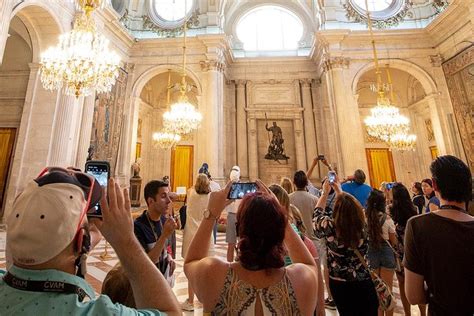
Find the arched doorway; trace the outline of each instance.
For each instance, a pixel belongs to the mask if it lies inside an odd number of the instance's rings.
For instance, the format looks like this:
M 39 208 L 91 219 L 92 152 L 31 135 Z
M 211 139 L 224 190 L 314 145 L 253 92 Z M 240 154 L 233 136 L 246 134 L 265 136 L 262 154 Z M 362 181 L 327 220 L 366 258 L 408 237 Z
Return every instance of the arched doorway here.
M 402 151 L 390 150 L 386 144 L 371 137 L 367 134 L 363 120 L 370 115 L 370 110 L 376 103 L 376 94 L 373 90 L 376 80 L 375 69 L 369 69 L 360 75 L 356 87 L 356 94 L 358 98 L 359 111 L 361 119 L 361 125 L 364 130 L 364 136 L 371 186 L 378 188 L 382 181 L 388 182 L 395 181 L 403 182 L 407 185 L 412 182 L 421 180 L 429 175 L 428 167 L 432 159 L 432 154 L 438 146 L 438 141 L 433 132 L 432 113 L 424 85 L 410 73 L 390 66 L 389 71 L 392 78 L 393 94 L 392 103 L 399 108 L 401 113 L 409 118 L 411 122 L 411 133 L 417 134 L 417 143 L 414 151 Z M 386 67 L 382 66 L 382 74 L 386 83 Z
M 184 187 L 188 188 L 193 184 L 194 164 L 194 149 L 196 136 L 192 134 L 182 139 L 176 147 L 172 149 L 163 149 L 158 146 L 153 139 L 153 134 L 160 131 L 163 125 L 162 117 L 164 112 L 168 110 L 169 106 L 178 100 L 180 96 L 179 85 L 181 78 L 181 73 L 176 69 L 162 69 L 159 73 L 154 75 L 145 82 L 140 91 L 137 99 L 139 109 L 137 129 L 136 134 L 135 153 L 135 158 L 140 160 L 140 174 L 144 185 L 149 181 L 155 179 L 159 179 L 169 175 L 172 189 L 176 191 L 176 187 Z M 187 81 L 189 88 L 186 94 L 189 101 L 197 107 L 199 103 L 199 94 L 200 88 L 193 79 L 188 77 Z M 168 102 L 168 90 L 169 92 L 169 105 Z
M 41 123 L 48 125 L 48 122 L 34 119 L 34 110 L 44 115 L 49 110 L 51 119 L 54 115 L 54 107 L 57 95 L 42 89 L 38 74 L 40 53 L 55 44 L 62 29 L 53 13 L 47 9 L 40 6 L 24 3 L 16 7 L 10 22 L 8 38 L 0 67 L 0 110 L 2 114 L 0 118 L 0 127 L 3 139 L 1 149 L 0 175 L 3 179 L 4 183 L 0 189 L 3 199 L 0 204 L 0 218 L 10 208 L 14 198 L 25 183 L 24 179 L 31 179 L 37 171 L 32 160 L 47 155 L 47 150 L 43 152 L 39 149 L 40 142 L 29 139 L 29 135 L 35 134 L 38 139 L 44 139 L 43 133 L 51 134 L 49 130 L 45 130 L 40 127 Z M 44 163 L 39 160 L 37 168 L 44 167 Z M 9 139 L 7 146 L 5 140 L 8 134 Z M 32 129 L 36 133 L 31 133 Z M 37 156 L 32 156 L 33 152 Z

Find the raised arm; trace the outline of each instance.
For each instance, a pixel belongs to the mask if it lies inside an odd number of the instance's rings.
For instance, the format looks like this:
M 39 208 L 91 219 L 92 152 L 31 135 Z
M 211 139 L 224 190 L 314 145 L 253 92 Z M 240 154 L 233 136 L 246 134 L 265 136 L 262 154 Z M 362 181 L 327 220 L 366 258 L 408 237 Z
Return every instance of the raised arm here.
M 163 226 L 163 228 L 162 232 L 155 245 L 148 253 L 148 255 L 153 262 L 156 263 L 158 262 L 166 243 L 166 241 L 177 227 L 177 223 L 175 221 L 172 217 L 169 217 Z
M 111 178 L 108 184 L 108 202 L 105 194 L 102 195 L 101 206 L 103 214 L 103 222 L 100 228 L 102 234 L 115 250 L 119 258 L 132 287 L 137 308 L 157 309 L 170 315 L 181 315 L 181 310 L 176 298 L 168 284 L 160 272 L 155 266 L 144 251 L 133 233 L 128 190 L 121 191 L 119 185 Z

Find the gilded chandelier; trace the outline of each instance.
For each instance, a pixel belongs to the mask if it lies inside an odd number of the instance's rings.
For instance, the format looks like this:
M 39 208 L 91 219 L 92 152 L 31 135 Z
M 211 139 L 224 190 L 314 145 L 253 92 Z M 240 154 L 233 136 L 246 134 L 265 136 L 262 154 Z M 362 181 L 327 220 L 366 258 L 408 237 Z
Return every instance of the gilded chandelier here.
M 180 86 L 180 92 L 181 94 L 177 103 L 171 105 L 171 109 L 163 114 L 163 118 L 165 130 L 171 131 L 176 134 L 187 135 L 198 128 L 202 120 L 202 115 L 196 110 L 194 105 L 189 102 L 186 93 L 187 88 L 186 77 L 186 38 L 187 20 L 184 21 L 183 38 L 183 55 L 182 78 Z
M 82 11 L 75 19 L 73 28 L 70 32 L 60 35 L 58 45 L 50 48 L 42 54 L 40 64 L 41 80 L 45 89 L 52 90 L 58 90 L 64 87 L 66 95 L 85 96 L 90 95 L 94 90 L 98 92 L 106 92 L 110 91 L 118 76 L 118 71 L 120 60 L 119 56 L 108 48 L 109 40 L 102 35 L 97 33 L 95 22 L 91 14 L 93 11 L 104 4 L 104 0 L 78 0 L 77 5 Z
M 390 72 L 387 67 L 388 84 L 391 94 L 391 98 L 386 97 L 385 89 L 382 80 L 372 28 L 372 23 L 368 7 L 367 0 L 366 1 L 368 27 L 370 33 L 377 79 L 376 89 L 377 93 L 377 105 L 371 109 L 371 115 L 365 118 L 364 122 L 366 126 L 369 135 L 377 139 L 386 143 L 391 149 L 402 150 L 413 149 L 416 142 L 416 135 L 409 135 L 410 123 L 409 119 L 400 113 L 399 108 L 393 105 L 393 88 L 391 82 Z

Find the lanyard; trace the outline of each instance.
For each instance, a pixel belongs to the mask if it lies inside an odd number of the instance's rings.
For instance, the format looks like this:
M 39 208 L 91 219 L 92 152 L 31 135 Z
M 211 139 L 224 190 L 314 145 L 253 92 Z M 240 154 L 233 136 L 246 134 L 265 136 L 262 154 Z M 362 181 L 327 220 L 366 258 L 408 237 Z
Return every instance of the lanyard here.
M 459 211 L 465 213 L 467 213 L 465 209 L 462 208 L 454 205 L 443 205 L 438 208 L 441 210 L 454 210 Z
M 151 228 L 155 238 L 155 242 L 157 242 L 158 238 L 158 234 L 156 232 L 155 227 L 149 217 L 148 210 L 146 213 L 146 217 L 150 226 L 150 228 Z M 161 231 L 163 230 L 162 228 L 161 217 L 158 222 L 159 222 L 161 230 Z
M 90 298 L 90 297 L 83 289 L 76 285 L 64 282 L 58 281 L 41 281 L 25 280 L 17 277 L 13 275 L 8 271 L 3 278 L 4 282 L 8 285 L 18 290 L 34 292 L 62 293 L 65 294 L 74 294 L 78 295 L 79 302 L 82 302 L 86 296 Z

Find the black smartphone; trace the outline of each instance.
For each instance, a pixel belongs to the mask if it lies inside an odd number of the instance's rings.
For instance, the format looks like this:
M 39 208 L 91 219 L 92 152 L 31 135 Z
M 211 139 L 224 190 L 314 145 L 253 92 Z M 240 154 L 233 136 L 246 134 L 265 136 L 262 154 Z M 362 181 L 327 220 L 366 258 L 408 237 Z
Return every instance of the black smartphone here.
M 100 185 L 102 187 L 106 187 L 110 176 L 110 164 L 106 161 L 97 161 L 91 160 L 86 162 L 85 168 L 85 172 L 89 174 L 94 176 L 96 180 Z M 90 217 L 97 217 L 101 218 L 102 214 L 100 206 L 100 203 L 98 203 L 88 211 L 87 216 Z
M 319 155 L 316 157 L 320 160 L 326 159 L 325 158 L 325 156 L 323 155 Z
M 228 195 L 228 199 L 242 199 L 246 194 L 256 192 L 258 187 L 256 183 L 254 182 L 243 183 L 241 182 L 237 182 L 232 184 L 231 188 Z
M 334 184 L 336 180 L 336 172 L 332 171 L 329 171 L 328 174 L 328 180 L 330 184 Z

